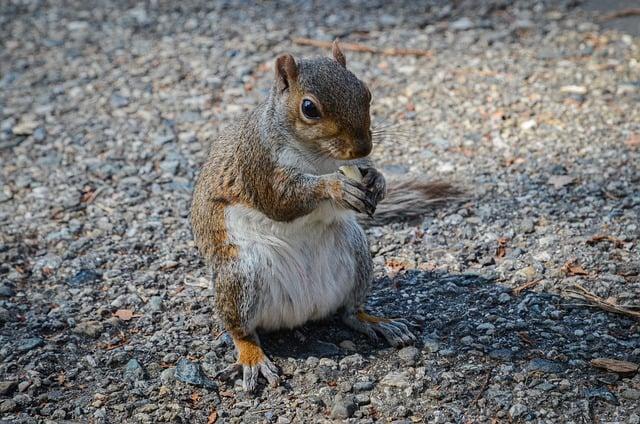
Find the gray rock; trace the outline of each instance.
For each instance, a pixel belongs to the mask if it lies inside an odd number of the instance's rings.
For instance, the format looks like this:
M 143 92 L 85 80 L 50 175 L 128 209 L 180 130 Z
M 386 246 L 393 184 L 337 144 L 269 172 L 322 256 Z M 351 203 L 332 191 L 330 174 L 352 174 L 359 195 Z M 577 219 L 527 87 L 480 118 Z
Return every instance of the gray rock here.
M 18 404 L 14 401 L 10 399 L 7 399 L 0 402 L 0 413 L 7 413 L 16 411 L 18 408 Z
M 640 400 L 640 390 L 631 388 L 627 388 L 620 393 L 620 396 L 626 399 L 633 400 Z
M 507 303 L 511 300 L 511 296 L 509 294 L 505 293 L 501 293 L 498 298 L 498 302 L 501 303 Z
M 174 382 L 175 380 L 175 367 L 171 367 L 164 370 L 160 373 L 160 381 L 161 381 L 163 385 L 167 386 Z
M 206 388 L 217 388 L 217 385 L 205 375 L 201 368 L 200 364 L 190 361 L 185 358 L 181 358 L 178 362 L 175 369 L 175 379 L 182 382 L 193 385 Z
M 1 284 L 0 285 L 0 298 L 10 298 L 14 296 L 15 294 L 14 290 L 8 285 L 3 283 Z
M 474 28 L 474 24 L 469 18 L 465 17 L 463 17 L 449 24 L 449 28 L 456 31 L 463 31 L 468 30 Z
M 412 346 L 408 346 L 399 350 L 398 353 L 399 358 L 404 362 L 411 365 L 415 363 L 419 357 L 420 352 L 416 347 Z
M 145 372 L 142 366 L 137 359 L 133 358 L 128 361 L 126 365 L 123 376 L 126 381 L 135 382 L 140 381 L 145 379 Z
M 512 419 L 516 419 L 526 414 L 528 410 L 528 408 L 524 405 L 520 403 L 516 403 L 509 408 L 509 417 Z
M 619 401 L 615 395 L 605 387 L 597 387 L 584 390 L 584 396 L 589 399 L 598 400 L 606 402 L 615 405 L 619 405 Z
M 0 383 L 0 396 L 6 396 L 10 395 L 17 385 L 17 381 L 3 381 L 1 382 Z
M 528 218 L 521 221 L 518 228 L 518 231 L 526 234 L 533 233 L 535 229 L 535 224 L 533 220 Z
M 94 270 L 88 269 L 82 269 L 67 281 L 70 286 L 77 287 L 82 286 L 87 284 L 91 284 L 99 281 L 102 279 L 102 275 Z
M 369 381 L 361 381 L 353 384 L 352 388 L 355 393 L 373 390 L 374 386 L 373 382 Z
M 401 388 L 405 388 L 410 386 L 411 382 L 409 377 L 406 372 L 397 372 L 391 371 L 380 381 L 380 385 L 385 386 Z
M 507 362 L 512 360 L 514 355 L 512 350 L 510 349 L 496 349 L 489 352 L 489 356 L 490 358 L 499 360 Z
M 354 403 L 353 399 L 349 398 L 345 399 L 337 398 L 331 410 L 330 417 L 336 419 L 348 419 L 353 415 L 357 408 L 356 404 Z
M 162 304 L 163 300 L 161 296 L 152 296 L 149 300 L 147 304 L 147 308 L 151 311 L 154 312 L 158 312 L 162 310 Z
M 95 338 L 99 337 L 104 330 L 104 325 L 97 321 L 88 320 L 90 321 L 85 321 L 77 323 L 73 331 L 78 334 L 84 335 L 90 337 Z
M 423 341 L 424 347 L 427 352 L 431 353 L 435 353 L 439 351 L 440 347 L 440 345 L 438 341 L 434 339 L 430 338 L 424 338 Z
M 31 350 L 37 347 L 44 345 L 44 341 L 42 338 L 36 337 L 32 337 L 34 338 L 29 338 L 21 340 L 16 347 L 19 353 L 20 352 L 26 352 Z
M 110 103 L 113 108 L 121 108 L 126 107 L 129 103 L 129 99 L 119 94 L 115 93 L 111 95 L 110 99 Z
M 528 362 L 527 367 L 527 371 L 532 372 L 554 373 L 556 374 L 564 372 L 567 366 L 561 363 L 539 358 L 535 358 Z
M 0 323 L 9 322 L 11 322 L 15 320 L 14 316 L 9 310 L 2 307 L 0 307 Z

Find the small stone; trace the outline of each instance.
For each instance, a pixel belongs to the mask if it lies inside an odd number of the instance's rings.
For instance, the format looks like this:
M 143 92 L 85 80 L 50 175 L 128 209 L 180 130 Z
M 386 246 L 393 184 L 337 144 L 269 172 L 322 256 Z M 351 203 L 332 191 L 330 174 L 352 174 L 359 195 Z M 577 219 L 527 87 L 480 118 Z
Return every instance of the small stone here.
M 472 344 L 474 340 L 473 337 L 469 336 L 464 336 L 460 341 L 462 344 L 467 345 L 467 346 Z
M 366 405 L 370 403 L 370 399 L 369 395 L 363 394 L 357 394 L 354 398 L 355 403 L 359 406 Z
M 1 382 L 0 383 L 0 396 L 6 396 L 10 394 L 15 388 L 16 386 L 16 382 L 14 381 L 3 381 Z
M 627 424 L 640 424 L 640 416 L 634 413 L 632 413 L 629 417 L 627 421 Z
M 360 381 L 362 382 L 357 382 L 353 384 L 352 390 L 356 393 L 365 391 L 369 391 L 373 390 L 374 386 L 374 384 L 370 381 Z
M 12 133 L 15 135 L 20 135 L 24 136 L 31 135 L 39 125 L 38 122 L 31 120 L 24 120 L 12 128 Z
M 200 387 L 211 388 L 217 388 L 216 384 L 207 377 L 206 377 L 199 364 L 188 360 L 185 358 L 181 358 L 178 362 L 175 369 L 175 379 L 182 382 Z
M 36 337 L 32 337 L 34 338 L 28 338 L 23 340 L 17 345 L 16 349 L 20 352 L 26 352 L 31 350 L 44 344 L 44 340 L 42 338 Z
M 121 108 L 126 107 L 129 103 L 129 99 L 117 93 L 113 93 L 110 99 L 110 103 L 113 108 Z
M 279 416 L 277 419 L 276 423 L 279 424 L 290 424 L 291 422 L 291 420 L 283 416 Z
M 160 373 L 160 377 L 159 377 L 162 384 L 166 386 L 169 385 L 175 381 L 175 367 L 171 367 L 164 370 Z
M 161 296 L 152 296 L 149 300 L 147 304 L 147 308 L 151 311 L 154 312 L 158 312 L 162 310 L 162 304 L 163 300 Z
M 10 322 L 14 321 L 14 317 L 10 312 L 10 311 L 2 307 L 0 307 L 0 323 L 9 322 Z
M 574 333 L 575 336 L 580 337 L 584 336 L 584 332 L 585 331 L 577 329 L 579 330 L 575 330 Z
M 361 354 L 355 354 L 344 357 L 341 361 L 340 359 L 340 366 L 346 368 L 361 368 L 364 364 L 364 359 Z
M 18 390 L 19 392 L 23 392 L 27 390 L 31 384 L 31 382 L 29 381 L 23 381 L 18 384 Z
M 94 338 L 98 337 L 104 330 L 104 326 L 100 322 L 96 321 L 88 320 L 90 321 L 84 321 L 77 324 L 76 325 L 73 331 L 78 334 L 79 334 Z
M 16 402 L 10 399 L 9 399 L 2 401 L 0 404 L 0 413 L 8 413 L 17 410 L 18 406 Z
M 587 88 L 583 86 L 571 85 L 567 85 L 560 88 L 560 92 L 565 93 L 572 94 L 583 95 L 587 93 Z
M 145 376 L 144 370 L 138 360 L 134 359 L 130 359 L 126 365 L 124 372 L 124 379 L 131 382 L 134 382 L 143 380 Z
M 357 408 L 356 404 L 354 403 L 353 399 L 337 399 L 334 405 L 331 410 L 331 418 L 338 419 L 348 419 L 353 415 Z
M 408 376 L 405 372 L 397 372 L 391 371 L 381 380 L 380 384 L 384 386 L 403 388 L 410 387 L 410 380 Z
M 501 303 L 506 303 L 510 301 L 511 300 L 511 296 L 509 294 L 505 293 L 501 293 L 499 297 L 498 298 L 498 302 Z
M 540 358 L 537 358 L 530 361 L 527 365 L 527 370 L 530 372 L 556 373 L 561 373 L 565 371 L 566 367 L 564 364 Z
M 94 270 L 88 269 L 82 269 L 67 281 L 69 285 L 75 287 L 84 285 L 100 281 L 102 279 L 102 275 Z
M 509 349 L 496 349 L 489 352 L 489 357 L 493 359 L 505 361 L 511 361 L 513 358 L 513 352 Z
M 16 294 L 15 293 L 11 287 L 9 285 L 5 284 L 0 284 L 0 298 L 8 298 L 12 297 Z
M 520 403 L 518 403 L 511 406 L 508 413 L 511 419 L 515 419 L 524 415 L 528 410 L 528 408 L 524 405 Z
M 590 399 L 601 400 L 614 405 L 619 405 L 619 402 L 615 395 L 609 391 L 606 387 L 597 387 L 593 388 L 584 390 L 584 396 Z
M 626 399 L 633 400 L 639 400 L 640 398 L 640 390 L 635 389 L 631 388 L 627 388 L 629 389 L 626 389 L 620 393 L 620 396 Z
M 534 222 L 532 219 L 524 219 L 524 220 L 520 222 L 518 229 L 521 233 L 533 233 L 535 229 Z
M 435 353 L 439 351 L 440 347 L 439 343 L 437 340 L 430 338 L 424 338 L 423 341 L 424 347 L 427 352 L 431 353 Z
M 473 28 L 474 26 L 473 22 L 468 18 L 467 17 L 463 17 L 449 24 L 449 28 L 456 31 L 463 31 L 468 30 Z
M 418 358 L 420 353 L 416 347 L 412 346 L 408 346 L 403 348 L 398 351 L 398 355 L 402 361 L 410 365 L 414 364 Z

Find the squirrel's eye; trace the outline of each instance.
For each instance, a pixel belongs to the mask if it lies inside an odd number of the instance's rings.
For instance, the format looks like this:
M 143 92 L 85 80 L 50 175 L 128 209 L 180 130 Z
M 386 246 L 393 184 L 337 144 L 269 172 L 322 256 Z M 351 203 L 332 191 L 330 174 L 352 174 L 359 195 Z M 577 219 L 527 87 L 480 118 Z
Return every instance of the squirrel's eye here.
M 301 108 L 303 113 L 306 118 L 311 119 L 316 119 L 320 118 L 320 113 L 317 107 L 316 106 L 312 101 L 308 99 L 304 99 L 301 105 Z

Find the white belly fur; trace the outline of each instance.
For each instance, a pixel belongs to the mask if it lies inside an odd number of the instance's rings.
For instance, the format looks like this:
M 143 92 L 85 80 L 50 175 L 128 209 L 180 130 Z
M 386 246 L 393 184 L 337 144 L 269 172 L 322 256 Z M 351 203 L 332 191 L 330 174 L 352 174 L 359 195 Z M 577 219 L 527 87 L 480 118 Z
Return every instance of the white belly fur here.
M 271 220 L 260 212 L 241 206 L 227 207 L 225 215 L 229 240 L 237 246 L 241 267 L 247 267 L 248 275 L 259 275 L 257 279 L 259 298 L 255 327 L 270 330 L 296 327 L 310 320 L 320 319 L 331 314 L 344 304 L 344 300 L 351 292 L 356 281 L 355 276 L 356 263 L 353 254 L 353 242 L 349 241 L 353 236 L 365 238 L 364 232 L 356 221 L 354 212 L 336 208 L 329 202 L 325 202 L 312 213 L 288 223 Z

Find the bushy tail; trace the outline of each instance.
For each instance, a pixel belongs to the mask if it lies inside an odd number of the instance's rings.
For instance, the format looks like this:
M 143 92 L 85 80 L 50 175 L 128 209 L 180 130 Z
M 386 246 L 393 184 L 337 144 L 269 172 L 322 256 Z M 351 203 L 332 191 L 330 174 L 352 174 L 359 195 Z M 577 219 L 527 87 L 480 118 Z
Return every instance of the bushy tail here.
M 387 196 L 378 205 L 375 213 L 372 218 L 365 215 L 359 215 L 358 219 L 361 225 L 368 227 L 384 225 L 393 222 L 401 222 L 419 219 L 431 209 L 437 205 L 452 200 L 460 199 L 464 192 L 449 183 L 438 181 L 430 181 L 417 177 L 401 179 L 388 181 Z

